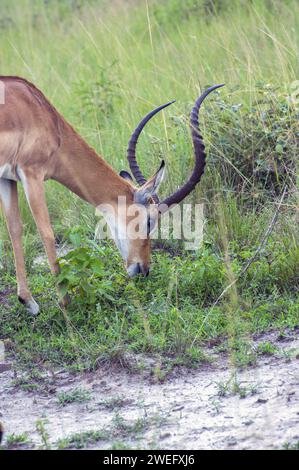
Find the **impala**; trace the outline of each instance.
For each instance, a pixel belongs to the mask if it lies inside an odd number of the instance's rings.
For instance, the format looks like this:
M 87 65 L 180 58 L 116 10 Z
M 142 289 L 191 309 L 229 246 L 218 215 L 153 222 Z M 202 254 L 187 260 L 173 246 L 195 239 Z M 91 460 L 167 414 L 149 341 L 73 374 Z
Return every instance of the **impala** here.
M 104 215 L 109 225 L 114 225 L 114 238 L 124 260 L 128 274 L 132 276 L 141 273 L 148 276 L 151 249 L 150 236 L 157 224 L 159 216 L 169 207 L 182 201 L 197 185 L 204 171 L 205 161 L 205 150 L 202 138 L 199 132 L 198 115 L 201 103 L 211 91 L 223 85 L 216 85 L 206 90 L 196 101 L 190 116 L 190 123 L 194 149 L 195 163 L 193 173 L 187 182 L 173 194 L 160 203 L 157 192 L 164 175 L 164 161 L 159 169 L 149 180 L 145 179 L 138 166 L 135 155 L 138 138 L 146 123 L 158 112 L 172 103 L 167 103 L 151 111 L 140 123 L 133 133 L 129 142 L 127 153 L 130 168 L 139 186 L 134 186 L 132 176 L 127 171 L 122 171 L 118 174 L 88 145 L 33 84 L 22 78 L 4 75 L 0 79 L 4 89 L 5 104 L 0 104 L 0 198 L 14 252 L 18 290 L 18 298 L 31 314 L 38 314 L 39 306 L 33 298 L 27 283 L 22 242 L 22 225 L 18 202 L 17 183 L 21 182 L 29 205 L 43 242 L 52 273 L 57 275 L 59 271 L 56 253 L 55 242 L 45 198 L 44 181 L 50 179 L 55 180 L 95 207 L 106 204 L 117 211 L 120 196 L 127 209 L 136 204 L 145 207 L 143 225 L 145 236 L 136 237 L 124 236 L 131 217 L 114 219 L 107 210 Z

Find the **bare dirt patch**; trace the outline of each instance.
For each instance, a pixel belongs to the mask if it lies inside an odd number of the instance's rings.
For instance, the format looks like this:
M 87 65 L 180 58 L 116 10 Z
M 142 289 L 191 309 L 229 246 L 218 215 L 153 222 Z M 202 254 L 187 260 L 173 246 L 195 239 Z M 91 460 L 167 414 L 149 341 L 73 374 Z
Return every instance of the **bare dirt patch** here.
M 12 448 L 44 447 L 123 448 L 198 449 L 280 449 L 286 444 L 293 444 L 299 442 L 299 335 L 298 331 L 280 342 L 276 332 L 256 338 L 256 344 L 262 341 L 270 341 L 278 347 L 279 353 L 261 356 L 256 366 L 237 371 L 231 366 L 229 358 L 218 357 L 213 364 L 194 370 L 177 369 L 172 378 L 161 384 L 151 382 L 147 377 L 118 370 L 100 369 L 95 372 L 76 376 L 62 370 L 46 374 L 46 384 L 37 390 L 31 389 L 29 384 L 11 370 L 2 372 L 0 376 L 0 415 L 6 430 L 6 446 Z M 21 444 L 20 435 L 27 436 Z

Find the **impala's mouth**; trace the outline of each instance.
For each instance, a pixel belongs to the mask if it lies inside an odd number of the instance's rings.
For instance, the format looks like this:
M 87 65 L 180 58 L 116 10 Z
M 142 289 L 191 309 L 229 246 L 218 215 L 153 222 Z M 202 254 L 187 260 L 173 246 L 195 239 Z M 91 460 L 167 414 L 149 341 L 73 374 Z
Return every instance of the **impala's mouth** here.
M 145 268 L 142 264 L 138 263 L 134 263 L 127 267 L 127 272 L 130 277 L 135 277 L 136 275 L 143 274 L 146 278 L 149 274 L 149 268 L 147 267 Z

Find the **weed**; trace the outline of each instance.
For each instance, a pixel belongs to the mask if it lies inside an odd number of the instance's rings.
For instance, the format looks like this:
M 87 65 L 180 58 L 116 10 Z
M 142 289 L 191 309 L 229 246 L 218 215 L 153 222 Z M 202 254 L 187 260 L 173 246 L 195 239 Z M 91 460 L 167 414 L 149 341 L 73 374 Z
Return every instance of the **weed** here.
M 299 450 L 299 441 L 292 443 L 288 442 L 283 445 L 283 448 L 286 450 Z
M 66 438 L 61 439 L 56 442 L 55 447 L 61 450 L 64 449 L 79 449 L 86 448 L 90 445 L 95 444 L 100 441 L 109 439 L 109 432 L 102 430 L 90 430 L 92 431 L 87 431 L 79 433 L 72 434 L 72 435 Z
M 268 356 L 275 355 L 278 351 L 278 347 L 275 345 L 269 342 L 261 342 L 263 343 L 259 343 L 257 349 L 257 353 L 260 355 L 264 355 Z
M 252 384 L 244 386 L 238 381 L 237 374 L 232 374 L 230 378 L 226 381 L 218 382 L 216 384 L 218 391 L 217 393 L 219 397 L 223 397 L 231 395 L 237 395 L 241 398 L 245 398 L 249 395 L 255 395 L 258 391 L 258 384 Z
M 50 437 L 46 429 L 47 419 L 40 419 L 36 421 L 36 429 L 38 433 L 40 436 L 42 443 L 41 448 L 44 449 L 49 450 L 51 449 L 50 438 Z
M 12 433 L 13 434 L 8 434 L 6 437 L 6 449 L 22 447 L 24 445 L 29 443 L 30 441 L 27 433 L 18 434 Z
M 111 410 L 123 407 L 126 404 L 127 400 L 125 397 L 121 396 L 116 396 L 103 400 L 97 403 L 100 406 L 102 406 L 107 409 Z
M 57 396 L 58 403 L 62 406 L 66 406 L 67 404 L 76 403 L 83 403 L 89 401 L 91 397 L 89 391 L 81 388 L 75 388 L 69 391 L 63 391 L 58 393 Z

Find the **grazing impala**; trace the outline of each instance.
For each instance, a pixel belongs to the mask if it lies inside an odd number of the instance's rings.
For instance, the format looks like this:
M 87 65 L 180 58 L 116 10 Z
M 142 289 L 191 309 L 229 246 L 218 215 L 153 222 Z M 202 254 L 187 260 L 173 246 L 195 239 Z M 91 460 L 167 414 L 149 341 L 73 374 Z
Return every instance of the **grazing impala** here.
M 143 224 L 146 236 L 132 239 L 123 236 L 129 221 L 129 217 L 118 220 L 118 225 L 114 231 L 115 241 L 125 262 L 130 277 L 140 273 L 147 275 L 149 271 L 150 251 L 150 234 L 157 224 L 158 216 L 170 206 L 183 200 L 195 187 L 204 171 L 205 159 L 204 145 L 198 127 L 198 114 L 201 103 L 210 92 L 223 85 L 216 85 L 206 90 L 197 100 L 191 114 L 191 129 L 195 158 L 194 170 L 189 180 L 173 194 L 160 203 L 156 193 L 164 175 L 164 161 L 154 176 L 147 180 L 143 177 L 136 161 L 135 152 L 138 138 L 145 124 L 159 111 L 172 103 L 160 106 L 146 116 L 133 133 L 128 145 L 128 159 L 132 173 L 140 187 L 135 187 L 129 173 L 122 171 L 119 176 L 78 134 L 66 121 L 35 86 L 21 77 L 4 76 L 0 78 L 4 91 L 4 103 L 0 105 L 0 196 L 14 252 L 19 299 L 31 314 L 37 314 L 40 308 L 32 296 L 27 283 L 22 243 L 22 225 L 18 203 L 17 183 L 21 181 L 29 205 L 44 244 L 52 273 L 57 274 L 59 269 L 56 259 L 55 240 L 47 208 L 44 189 L 44 181 L 51 178 L 57 181 L 86 201 L 96 207 L 106 203 L 116 208 L 120 195 L 127 209 L 135 203 L 145 208 Z M 110 213 L 105 213 L 108 223 L 113 225 Z

